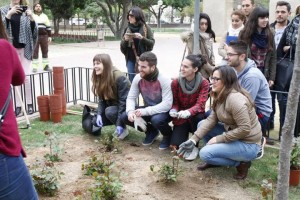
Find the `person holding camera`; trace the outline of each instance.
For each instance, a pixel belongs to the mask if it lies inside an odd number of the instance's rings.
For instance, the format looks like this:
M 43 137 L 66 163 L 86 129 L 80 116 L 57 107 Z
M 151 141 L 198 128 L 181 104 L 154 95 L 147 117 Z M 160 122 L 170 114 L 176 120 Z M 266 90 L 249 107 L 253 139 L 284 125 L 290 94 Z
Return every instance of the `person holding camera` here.
M 141 54 L 147 51 L 152 51 L 155 42 L 151 28 L 146 23 L 144 15 L 142 9 L 134 5 L 129 11 L 127 15 L 128 25 L 124 32 L 120 45 L 121 52 L 125 55 L 127 69 L 128 71 L 129 80 L 132 82 L 137 72 L 138 74 L 137 65 L 138 59 Z
M 34 20 L 32 11 L 28 8 L 28 4 L 26 0 L 11 0 L 11 4 L 0 8 L 2 16 L 1 18 L 7 33 L 9 42 L 14 46 L 20 59 L 21 63 L 26 75 L 31 74 L 31 67 L 32 57 L 35 45 L 37 41 L 38 35 L 38 31 L 37 26 Z M 25 91 L 27 107 L 27 114 L 33 114 L 33 108 L 31 90 L 30 81 L 28 77 L 26 77 L 25 84 Z M 21 115 L 21 102 L 17 97 L 16 102 L 15 116 Z M 19 92 L 20 90 L 20 86 L 18 86 Z

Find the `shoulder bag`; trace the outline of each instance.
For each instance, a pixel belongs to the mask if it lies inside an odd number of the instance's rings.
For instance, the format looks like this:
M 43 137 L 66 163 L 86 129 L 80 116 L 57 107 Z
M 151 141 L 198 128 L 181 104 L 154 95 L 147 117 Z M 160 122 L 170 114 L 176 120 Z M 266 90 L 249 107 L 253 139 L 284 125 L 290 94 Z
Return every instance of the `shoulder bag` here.
M 290 54 L 289 58 L 285 57 L 289 54 L 287 52 L 283 57 L 278 59 L 276 69 L 276 73 L 275 84 L 276 90 L 283 91 L 288 91 L 290 86 L 290 84 L 292 77 L 294 65 L 294 61 L 292 60 L 291 55 L 292 49 L 290 49 Z
M 2 124 L 4 121 L 5 116 L 8 109 L 11 98 L 11 94 L 12 86 L 10 86 L 10 88 L 9 93 L 4 105 L 1 110 L 0 113 L 0 130 L 2 125 Z

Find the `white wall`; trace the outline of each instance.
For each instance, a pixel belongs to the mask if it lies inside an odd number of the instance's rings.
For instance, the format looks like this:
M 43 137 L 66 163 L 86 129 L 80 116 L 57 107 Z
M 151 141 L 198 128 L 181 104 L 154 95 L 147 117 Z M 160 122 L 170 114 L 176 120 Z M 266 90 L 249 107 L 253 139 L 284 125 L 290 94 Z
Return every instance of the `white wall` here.
M 229 26 L 230 22 L 230 15 L 233 10 L 233 0 L 204 0 L 203 3 L 203 12 L 208 14 L 212 22 L 212 28 L 215 32 L 218 37 L 222 36 L 225 33 Z

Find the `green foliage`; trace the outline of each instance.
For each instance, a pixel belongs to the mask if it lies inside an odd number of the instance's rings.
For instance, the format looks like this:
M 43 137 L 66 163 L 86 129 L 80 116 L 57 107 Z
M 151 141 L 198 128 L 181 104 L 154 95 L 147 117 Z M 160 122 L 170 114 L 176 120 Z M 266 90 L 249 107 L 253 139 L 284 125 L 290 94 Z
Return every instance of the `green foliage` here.
M 101 159 L 98 159 L 96 155 L 92 155 L 89 159 L 89 162 L 86 164 L 82 164 L 82 170 L 85 171 L 85 175 L 91 176 L 92 175 L 95 173 L 99 173 L 98 174 L 104 173 L 106 168 L 113 164 L 112 162 L 108 161 L 109 160 L 105 154 L 104 154 Z
M 50 161 L 44 161 L 36 160 L 36 162 L 30 168 L 30 170 L 34 185 L 37 191 L 41 194 L 47 195 L 50 196 L 54 196 L 57 192 L 59 188 L 58 183 L 58 182 L 61 178 L 61 175 L 63 175 L 63 173 L 58 171 L 54 166 L 54 163 Z
M 293 169 L 300 169 L 300 144 L 299 140 L 300 141 L 299 139 L 297 143 L 296 141 L 294 145 L 292 148 L 290 160 L 290 168 Z
M 263 199 L 268 200 L 273 200 L 274 188 L 273 186 L 274 184 L 272 180 L 273 179 L 264 179 L 263 181 L 262 179 L 261 189 L 260 187 L 261 194 Z
M 63 160 L 60 157 L 60 156 L 62 153 L 62 149 L 59 144 L 59 139 L 55 133 L 53 131 L 53 133 L 46 131 L 43 133 L 45 134 L 47 138 L 44 147 L 49 146 L 49 153 L 48 153 L 43 157 L 47 160 L 54 162 L 58 162 Z
M 177 181 L 177 177 L 179 174 L 179 170 L 178 166 L 179 162 L 179 157 L 177 156 L 173 156 L 172 161 L 173 159 L 172 165 L 168 164 L 170 163 L 165 163 L 159 167 L 158 174 L 159 177 L 161 181 L 165 182 L 163 183 L 168 183 L 175 182 Z M 150 169 L 153 172 L 155 172 L 155 166 L 151 164 Z
M 103 135 L 103 139 L 101 139 L 102 144 L 104 145 L 106 151 L 109 152 L 113 151 L 118 152 L 120 150 L 118 146 L 118 138 L 114 135 L 116 134 L 108 133 Z
M 116 198 L 119 192 L 121 191 L 122 185 L 120 181 L 118 176 L 114 175 L 113 172 L 114 165 L 112 160 L 110 156 L 106 156 L 105 159 L 105 166 L 103 167 L 103 171 L 102 173 L 94 172 L 93 175 L 94 179 L 95 177 L 95 182 L 92 188 L 88 189 L 90 190 L 92 199 L 99 200 L 110 200 Z

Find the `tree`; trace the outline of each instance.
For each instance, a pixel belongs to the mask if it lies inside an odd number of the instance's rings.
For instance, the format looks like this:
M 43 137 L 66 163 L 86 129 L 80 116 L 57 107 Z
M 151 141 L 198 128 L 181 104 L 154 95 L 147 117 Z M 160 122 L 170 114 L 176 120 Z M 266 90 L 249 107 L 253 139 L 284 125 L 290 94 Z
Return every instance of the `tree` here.
M 298 28 L 298 35 L 296 43 L 295 59 L 294 68 L 291 84 L 288 96 L 287 109 L 286 115 L 285 122 L 282 129 L 282 134 L 280 146 L 279 163 L 279 169 L 277 185 L 276 199 L 280 200 L 283 199 L 288 199 L 289 183 L 290 158 L 290 154 L 292 147 L 293 134 L 295 125 L 297 112 L 294 112 L 296 107 L 298 107 L 298 103 L 300 91 L 299 84 L 300 86 L 300 29 L 300 25 Z
M 86 4 L 87 0 L 41 0 L 40 2 L 41 4 L 47 6 L 45 7 L 52 11 L 51 12 L 53 17 L 54 30 L 54 34 L 57 35 L 59 32 L 59 23 L 61 20 L 62 19 L 68 19 L 72 16 L 75 11 L 75 8 L 83 8 Z

